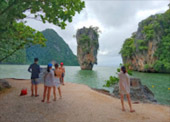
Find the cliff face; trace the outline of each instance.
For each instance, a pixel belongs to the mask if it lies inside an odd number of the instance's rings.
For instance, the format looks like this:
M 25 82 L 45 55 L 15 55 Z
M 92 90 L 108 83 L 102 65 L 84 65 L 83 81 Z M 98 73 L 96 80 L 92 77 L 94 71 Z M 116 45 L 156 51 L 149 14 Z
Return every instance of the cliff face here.
M 94 64 L 97 64 L 97 55 L 99 46 L 98 39 L 99 35 L 98 34 L 98 29 L 94 27 L 87 28 L 83 27 L 83 28 L 78 30 L 76 34 L 77 44 L 78 45 L 77 48 L 77 55 L 78 61 L 80 65 L 82 70 L 92 70 Z
M 139 26 L 137 32 L 133 33 L 131 37 L 131 38 L 126 39 L 120 52 L 122 56 L 123 62 L 124 64 L 128 64 L 130 69 L 138 71 L 155 72 L 170 72 L 170 23 L 170 9 L 163 14 L 159 14 L 152 16 L 151 16 L 145 20 L 139 23 Z

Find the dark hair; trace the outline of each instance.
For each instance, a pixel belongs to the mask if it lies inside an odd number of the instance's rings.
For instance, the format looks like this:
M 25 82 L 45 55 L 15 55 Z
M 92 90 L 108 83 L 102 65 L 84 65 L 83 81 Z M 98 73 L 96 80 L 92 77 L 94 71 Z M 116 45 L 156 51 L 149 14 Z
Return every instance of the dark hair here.
M 56 63 L 55 66 L 55 68 L 58 68 L 59 65 Z
M 34 58 L 34 62 L 37 62 L 38 60 L 38 58 Z
M 52 67 L 48 66 L 47 67 L 47 72 L 50 72 L 50 68 Z
M 128 72 L 126 71 L 126 67 L 124 66 L 122 66 L 121 69 L 123 72 L 124 73 Z

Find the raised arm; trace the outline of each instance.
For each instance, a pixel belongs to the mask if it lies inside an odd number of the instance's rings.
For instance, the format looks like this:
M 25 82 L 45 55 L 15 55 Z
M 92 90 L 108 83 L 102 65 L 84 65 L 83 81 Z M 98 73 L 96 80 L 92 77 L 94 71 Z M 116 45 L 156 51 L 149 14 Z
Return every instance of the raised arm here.
M 126 73 L 128 85 L 130 86 L 130 78 L 128 74 Z

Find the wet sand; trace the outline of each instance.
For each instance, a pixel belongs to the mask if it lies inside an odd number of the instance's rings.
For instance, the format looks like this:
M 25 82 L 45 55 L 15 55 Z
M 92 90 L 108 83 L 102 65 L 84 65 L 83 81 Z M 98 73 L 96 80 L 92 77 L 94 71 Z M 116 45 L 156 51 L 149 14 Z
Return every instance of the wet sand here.
M 31 97 L 30 86 L 30 80 L 21 80 L 7 79 L 12 86 L 11 90 L 7 90 L 7 92 L 0 94 L 0 122 L 170 122 L 170 107 L 161 105 L 153 104 L 145 104 L 141 103 L 137 104 L 133 104 L 133 106 L 136 111 L 135 113 L 130 113 L 129 108 L 127 102 L 125 102 L 126 111 L 122 113 L 121 109 L 120 100 L 95 91 L 85 85 L 70 83 L 66 82 L 65 86 L 61 86 L 62 94 L 63 98 L 59 100 L 58 90 L 57 93 L 58 98 L 56 102 L 52 101 L 53 97 L 51 93 L 51 103 L 49 104 L 41 102 L 42 98 L 43 90 L 43 84 L 40 84 L 38 89 L 39 97 Z M 20 92 L 22 88 L 28 88 L 28 95 L 24 96 L 19 96 Z

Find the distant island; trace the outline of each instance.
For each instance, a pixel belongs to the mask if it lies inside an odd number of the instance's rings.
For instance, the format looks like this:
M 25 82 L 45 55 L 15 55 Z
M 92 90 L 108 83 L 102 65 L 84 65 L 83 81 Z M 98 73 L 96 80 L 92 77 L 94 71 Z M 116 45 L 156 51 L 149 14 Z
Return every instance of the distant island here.
M 153 15 L 144 20 L 139 23 L 139 26 L 137 32 L 134 32 L 130 38 L 126 39 L 120 52 L 123 59 L 123 63 L 129 65 L 129 68 L 133 70 L 145 72 L 159 72 L 170 73 L 170 9 L 165 12 L 166 13 Z
M 77 58 L 73 53 L 69 46 L 65 42 L 53 29 L 47 29 L 43 31 L 42 32 L 42 33 L 47 40 L 46 42 L 46 46 L 44 47 L 43 47 L 39 45 L 31 45 L 31 46 L 17 51 L 16 53 L 9 57 L 1 63 L 10 64 L 28 64 L 32 63 L 34 58 L 37 57 L 39 58 L 39 63 L 43 65 L 45 65 L 52 61 L 55 61 L 59 63 L 62 62 L 66 65 L 70 65 L 77 66 L 79 65 L 77 59 Z
M 99 43 L 98 40 L 100 31 L 98 27 L 94 27 L 90 26 L 89 28 L 84 27 L 80 29 L 78 29 L 76 34 L 77 46 L 77 55 L 78 61 L 82 70 L 92 70 L 95 63 L 96 65 L 97 63 L 97 55 L 99 47 Z

